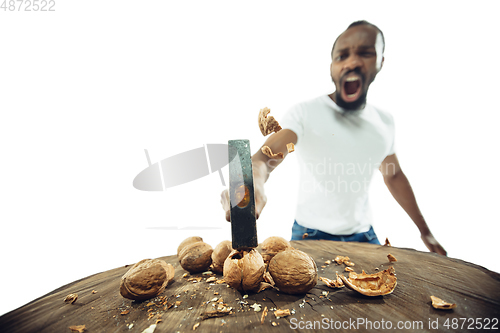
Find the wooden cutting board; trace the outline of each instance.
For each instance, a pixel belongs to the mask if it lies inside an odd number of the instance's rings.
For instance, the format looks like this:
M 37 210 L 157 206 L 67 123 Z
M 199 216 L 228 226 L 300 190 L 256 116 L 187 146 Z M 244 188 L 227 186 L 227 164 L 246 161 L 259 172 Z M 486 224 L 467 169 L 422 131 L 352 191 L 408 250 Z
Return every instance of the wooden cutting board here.
M 237 332 L 258 330 L 262 332 L 319 331 L 329 330 L 352 331 L 356 328 L 363 331 L 373 331 L 387 329 L 391 325 L 393 331 L 403 331 L 396 325 L 406 326 L 405 332 L 417 331 L 450 332 L 465 331 L 488 324 L 489 328 L 500 328 L 500 274 L 464 261 L 408 249 L 390 247 L 361 243 L 347 243 L 328 241 L 303 240 L 291 242 L 292 246 L 308 253 L 315 259 L 318 266 L 318 276 L 335 278 L 335 272 L 346 274 L 343 265 L 338 265 L 332 260 L 338 255 L 348 256 L 355 263 L 354 270 L 359 273 L 363 270 L 372 273 L 394 266 L 398 282 L 395 292 L 387 296 L 367 297 L 346 288 L 331 289 L 321 281 L 306 295 L 286 295 L 275 289 L 270 289 L 246 296 L 222 283 L 206 283 L 210 275 L 194 274 L 183 278 L 184 271 L 180 266 L 175 255 L 160 258 L 175 266 L 175 279 L 159 297 L 143 302 L 137 302 L 123 298 L 119 293 L 120 278 L 130 267 L 121 267 L 87 277 L 64 286 L 0 317 L 0 332 L 71 332 L 70 326 L 85 325 L 85 332 L 142 332 L 149 327 L 156 332 L 192 332 L 195 325 L 198 332 Z M 437 310 L 431 307 L 431 294 L 458 305 L 454 310 Z M 232 309 L 230 314 L 220 317 L 203 319 L 204 314 L 215 310 L 219 304 Z M 289 309 L 292 314 L 286 317 L 276 318 L 274 309 Z M 64 298 L 71 293 L 79 294 L 74 304 L 63 303 Z M 387 253 L 394 255 L 398 261 L 389 264 Z M 269 311 L 261 324 L 261 317 L 265 306 Z M 219 275 L 213 275 L 220 281 L 224 278 Z M 262 311 L 256 312 L 254 308 L 260 307 Z M 328 260 L 333 262 L 328 265 L 323 264 Z

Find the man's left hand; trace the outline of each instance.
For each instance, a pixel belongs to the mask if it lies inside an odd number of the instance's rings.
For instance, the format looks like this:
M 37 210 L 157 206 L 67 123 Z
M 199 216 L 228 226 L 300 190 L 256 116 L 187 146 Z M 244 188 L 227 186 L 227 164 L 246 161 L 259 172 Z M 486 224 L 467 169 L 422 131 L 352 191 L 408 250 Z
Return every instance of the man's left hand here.
M 447 253 L 444 249 L 434 237 L 431 233 L 430 233 L 426 235 L 422 234 L 421 238 L 424 243 L 429 250 L 429 251 L 437 253 L 443 255 L 447 256 Z

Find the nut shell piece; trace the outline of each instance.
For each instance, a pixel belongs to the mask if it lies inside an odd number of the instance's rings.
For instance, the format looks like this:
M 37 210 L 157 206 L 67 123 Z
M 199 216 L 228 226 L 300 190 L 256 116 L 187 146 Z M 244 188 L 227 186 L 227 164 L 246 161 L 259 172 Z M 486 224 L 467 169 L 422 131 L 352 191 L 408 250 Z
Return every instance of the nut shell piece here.
M 339 276 L 347 287 L 360 293 L 367 296 L 380 296 L 389 294 L 393 292 L 397 284 L 397 279 L 394 273 L 394 269 L 392 266 L 385 270 L 374 274 L 365 274 L 364 269 L 360 275 L 354 272 L 349 272 L 349 279 L 342 275 Z
M 282 129 L 277 120 L 272 116 L 267 116 L 270 112 L 270 108 L 264 107 L 266 108 L 261 109 L 259 113 L 258 120 L 259 128 L 261 132 L 265 137 L 273 132 L 277 132 L 281 130 Z
M 276 254 L 270 261 L 268 269 L 277 287 L 283 292 L 290 294 L 303 294 L 313 288 L 317 283 L 318 278 L 317 273 L 317 267 L 315 261 L 305 252 L 293 248 L 289 248 Z
M 232 242 L 228 240 L 224 240 L 217 245 L 213 251 L 212 256 L 211 254 L 212 260 L 212 266 L 211 270 L 216 273 L 221 274 L 223 273 L 224 262 L 232 251 Z
M 447 302 L 439 298 L 434 296 L 430 296 L 432 302 L 432 306 L 437 309 L 448 310 L 455 308 L 456 308 L 456 304 Z
M 178 257 L 180 253 L 183 248 L 188 245 L 197 242 L 201 242 L 204 240 L 200 237 L 196 236 L 192 236 L 187 238 L 180 243 L 177 250 L 177 255 Z
M 188 245 L 183 248 L 180 252 L 178 256 L 180 263 L 181 267 L 191 273 L 196 273 L 205 271 L 209 268 L 212 263 L 212 257 L 213 248 L 209 244 L 202 242 L 196 242 Z
M 284 158 L 284 154 L 282 152 L 274 153 L 272 152 L 271 148 L 267 146 L 262 146 L 261 149 L 262 153 L 272 159 L 282 159 Z
M 272 236 L 264 240 L 261 245 L 262 253 L 263 258 L 265 263 L 269 263 L 270 259 L 276 255 L 276 254 L 289 248 L 292 248 L 289 242 L 285 239 L 281 237 L 277 236 Z
M 252 249 L 250 252 L 233 250 L 224 262 L 224 267 L 223 271 L 224 275 L 224 279 L 228 285 L 238 290 L 247 292 L 249 291 L 258 292 L 265 272 L 265 265 L 261 255 L 256 249 Z
M 166 263 L 165 261 L 157 259 L 143 259 L 131 267 L 121 278 L 120 293 L 123 297 L 134 300 L 144 300 L 152 298 L 162 293 L 169 282 L 173 280 L 174 276 L 174 269 L 172 265 Z

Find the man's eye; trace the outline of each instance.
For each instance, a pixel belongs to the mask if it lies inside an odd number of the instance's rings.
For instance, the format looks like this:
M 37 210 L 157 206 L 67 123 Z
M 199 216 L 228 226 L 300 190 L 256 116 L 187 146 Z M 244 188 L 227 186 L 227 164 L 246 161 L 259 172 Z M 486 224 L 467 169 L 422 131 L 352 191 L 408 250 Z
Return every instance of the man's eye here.
M 371 57 L 377 55 L 373 52 L 363 52 L 359 54 L 363 57 Z
M 338 61 L 339 61 L 343 60 L 347 58 L 347 55 L 343 54 L 339 55 L 336 57 L 337 62 Z

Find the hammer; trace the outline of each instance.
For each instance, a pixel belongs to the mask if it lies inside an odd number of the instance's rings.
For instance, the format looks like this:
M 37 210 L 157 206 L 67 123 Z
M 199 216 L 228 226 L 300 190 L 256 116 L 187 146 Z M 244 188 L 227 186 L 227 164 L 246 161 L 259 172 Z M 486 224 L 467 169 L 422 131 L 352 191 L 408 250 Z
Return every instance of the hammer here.
M 229 183 L 230 213 L 232 240 L 232 248 L 239 251 L 244 250 L 249 250 L 258 246 L 256 225 L 254 191 L 252 166 L 249 140 L 228 140 L 228 146 L 229 168 Z

